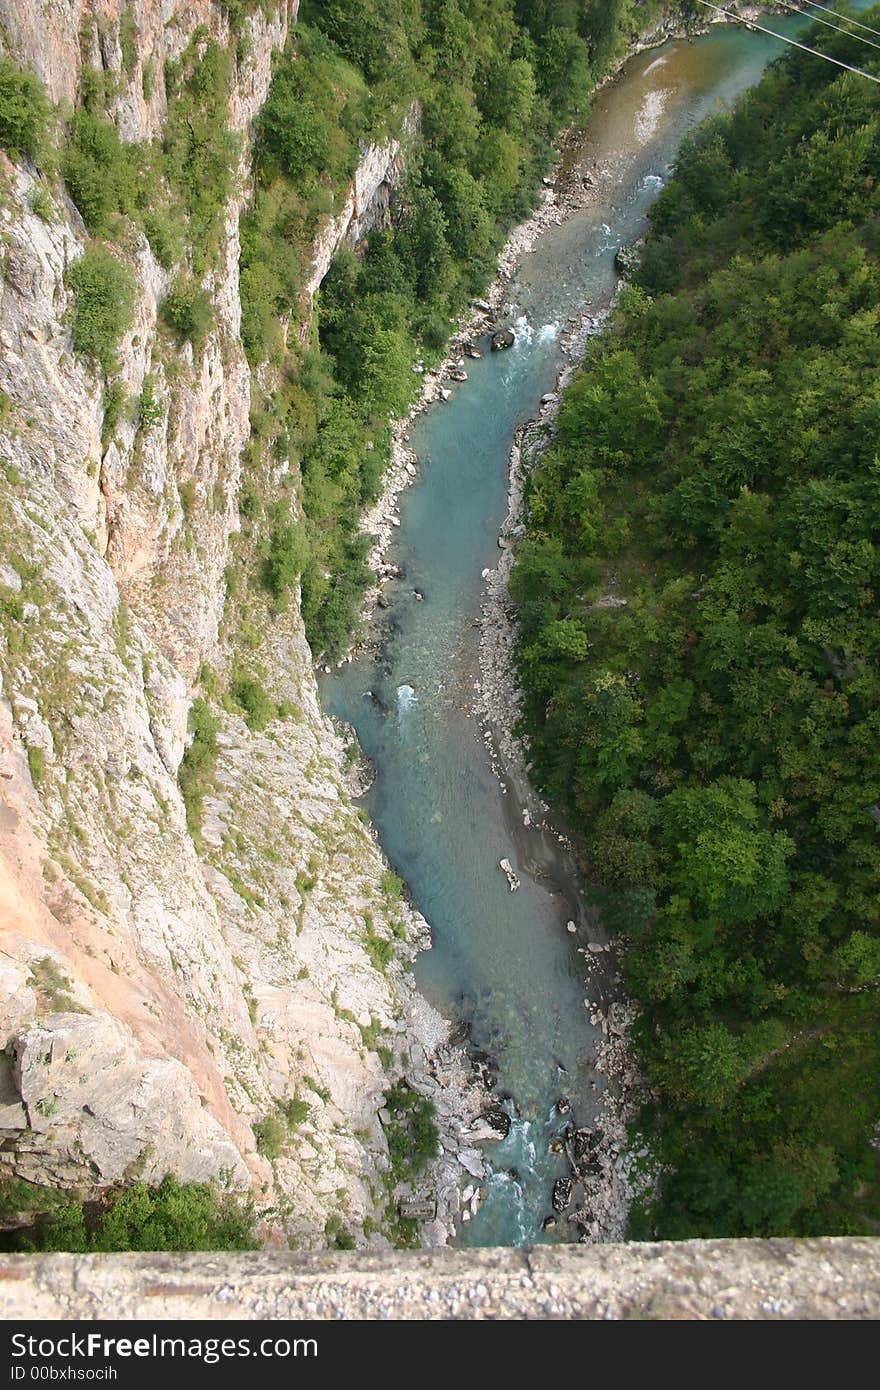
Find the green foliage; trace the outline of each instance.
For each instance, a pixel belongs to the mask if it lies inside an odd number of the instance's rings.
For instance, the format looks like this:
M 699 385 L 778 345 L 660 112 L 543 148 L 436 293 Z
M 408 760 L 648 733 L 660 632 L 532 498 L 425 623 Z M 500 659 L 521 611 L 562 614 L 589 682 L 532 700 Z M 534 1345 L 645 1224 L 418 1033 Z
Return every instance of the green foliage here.
M 16 1213 L 26 1212 L 35 1217 L 32 1224 L 4 1233 L 0 1240 L 3 1250 L 89 1252 L 250 1250 L 258 1248 L 253 1232 L 255 1219 L 252 1206 L 205 1184 L 182 1184 L 168 1175 L 157 1188 L 138 1183 L 130 1187 L 110 1190 L 100 1200 L 83 1202 L 68 1193 L 51 1193 L 24 1183 L 4 1183 L 2 1207 Z
M 561 403 L 558 431 L 528 485 L 528 531 L 510 584 L 522 620 L 519 662 L 526 698 L 524 723 L 540 781 L 572 817 L 608 926 L 625 932 L 629 987 L 645 1008 L 637 1040 L 656 1103 L 641 1122 L 664 1173 L 658 1200 L 633 1219 L 636 1236 L 813 1234 L 871 1229 L 880 1215 L 880 1175 L 870 1141 L 880 1058 L 880 889 L 878 707 L 880 472 L 876 447 L 880 337 L 879 193 L 873 176 L 880 105 L 875 87 L 800 53 L 778 62 L 730 114 L 714 118 L 683 146 L 676 172 L 656 205 L 639 275 Z M 847 61 L 863 61 L 848 38 L 815 34 L 809 39 Z
M 301 23 L 296 29 L 296 53 L 283 56 L 276 70 L 270 94 L 259 115 L 258 129 L 263 157 L 272 161 L 289 178 L 301 186 L 325 174 L 335 183 L 341 183 L 351 176 L 357 163 L 356 141 L 367 129 L 368 92 L 362 75 L 318 32 Z
M 298 1097 L 293 1097 L 282 1107 L 288 1127 L 292 1132 L 307 1120 L 311 1108 L 308 1102 Z
M 39 1013 L 81 1013 L 86 1011 L 77 1003 L 71 992 L 73 987 L 70 978 L 64 974 L 56 960 L 49 956 L 30 961 L 30 986 L 35 992 Z
M 240 671 L 234 671 L 230 689 L 231 696 L 242 710 L 249 729 L 254 732 L 259 732 L 265 729 L 271 720 L 277 717 L 278 711 L 276 706 L 257 679 Z
M 189 727 L 192 737 L 178 770 L 178 780 L 186 811 L 187 827 L 191 835 L 197 838 L 201 829 L 204 812 L 204 799 L 210 787 L 217 755 L 216 736 L 221 723 L 205 699 L 198 697 L 192 703 L 189 716 Z
M 34 187 L 29 197 L 29 205 L 32 211 L 44 221 L 50 225 L 56 223 L 58 216 L 57 208 L 47 187 L 43 183 L 38 183 Z
M 331 1249 L 350 1251 L 356 1248 L 356 1242 L 350 1231 L 344 1226 L 340 1218 L 332 1214 L 326 1221 L 324 1231 Z
M 147 431 L 159 425 L 164 418 L 164 406 L 156 399 L 155 390 L 155 379 L 150 375 L 146 375 L 143 380 L 141 392 L 137 405 L 136 414 L 137 423 L 139 428 Z
M 45 773 L 45 753 L 43 749 L 32 745 L 27 750 L 27 760 L 32 782 L 35 788 L 39 789 L 43 782 Z
M 214 315 L 213 306 L 209 292 L 201 287 L 192 279 L 182 276 L 176 280 L 167 293 L 161 309 L 163 319 L 175 332 L 182 341 L 190 341 L 195 351 L 199 351 L 212 326 Z
M 257 1150 L 263 1156 L 272 1161 L 278 1158 L 287 1151 L 291 1138 L 295 1132 L 308 1118 L 311 1109 L 310 1104 L 297 1095 L 284 1102 L 279 1102 L 276 1110 L 254 1123 L 253 1128 Z
M 133 76 L 136 68 L 137 60 L 138 31 L 136 17 L 131 7 L 127 5 L 121 12 L 119 20 L 119 41 L 124 72 L 129 79 Z
M 162 140 L 162 169 L 175 201 L 186 221 L 194 276 L 200 278 L 215 255 L 222 236 L 226 203 L 234 188 L 236 171 L 241 145 L 240 138 L 229 129 L 228 101 L 232 72 L 233 53 L 197 32 L 179 61 L 166 64 L 166 87 L 169 94 L 169 107 Z
M 385 1104 L 391 1118 L 385 1129 L 394 1181 L 415 1182 L 436 1155 L 439 1135 L 435 1120 L 434 1103 L 401 1080 L 386 1095 Z
M 73 350 L 97 363 L 108 376 L 116 369 L 116 351 L 119 340 L 133 322 L 135 299 L 135 282 L 131 271 L 107 251 L 98 247 L 89 247 L 80 258 L 74 261 L 67 273 L 67 283 L 74 294 L 72 322 Z
M 399 902 L 403 892 L 403 880 L 392 869 L 382 871 L 381 882 L 382 893 L 389 902 Z M 357 745 L 352 745 L 356 757 L 357 755 Z
M 138 179 L 137 150 L 121 141 L 114 125 L 100 114 L 87 108 L 82 108 L 73 113 L 68 127 L 67 142 L 62 159 L 62 172 L 70 194 L 90 232 L 102 236 L 111 230 L 114 215 L 134 213 Z
M 393 941 L 380 935 L 376 930 L 372 917 L 366 915 L 363 939 L 367 954 L 374 969 L 383 974 L 394 958 L 395 952 Z
M 143 220 L 144 230 L 154 255 L 161 266 L 169 271 L 179 262 L 183 254 L 184 242 L 184 233 L 180 220 L 166 210 L 154 209 L 145 213 Z
M 289 590 L 298 580 L 303 570 L 308 554 L 306 539 L 301 526 L 286 519 L 288 512 L 284 511 L 283 518 L 273 531 L 264 576 L 266 585 L 279 605 L 283 604 Z
M 253 1129 L 258 1153 L 271 1160 L 277 1159 L 285 1150 L 288 1138 L 287 1128 L 279 1115 L 271 1114 L 254 1123 Z
M 39 161 L 44 151 L 48 130 L 50 109 L 43 85 L 32 73 L 20 69 L 9 59 L 3 56 L 0 60 L 0 145 L 14 160 L 26 155 L 30 160 Z
M 102 445 L 106 448 L 112 440 L 116 429 L 123 415 L 128 397 L 124 384 L 117 378 L 105 385 L 103 400 L 103 414 L 101 430 Z

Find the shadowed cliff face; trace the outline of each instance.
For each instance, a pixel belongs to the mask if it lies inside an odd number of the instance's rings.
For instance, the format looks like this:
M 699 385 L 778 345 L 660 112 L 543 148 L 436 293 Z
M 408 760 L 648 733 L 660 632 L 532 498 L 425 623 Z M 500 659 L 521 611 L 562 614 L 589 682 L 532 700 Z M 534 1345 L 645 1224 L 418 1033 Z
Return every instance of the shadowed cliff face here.
M 135 226 L 112 247 L 136 278 L 134 319 L 119 348 L 119 382 L 134 403 L 150 379 L 150 420 L 123 412 L 109 443 L 101 439 L 106 402 L 99 374 L 72 353 L 69 272 L 90 241 L 59 180 L 51 219 L 31 211 L 40 179 L 31 166 L 2 160 L 4 256 L 0 288 L 0 629 L 0 1043 L 7 1049 L 0 1076 L 0 1170 L 42 1183 L 98 1187 L 135 1177 L 217 1178 L 277 1206 L 285 1232 L 305 1244 L 323 1243 L 328 1217 L 356 1232 L 382 1207 L 389 1154 L 378 1114 L 391 1070 L 436 1095 L 442 1131 L 461 1107 L 461 1058 L 445 1049 L 446 1025 L 415 1001 L 402 961 L 427 941 L 423 919 L 387 891 L 382 855 L 351 803 L 343 741 L 319 712 L 308 647 L 295 603 L 266 631 L 260 654 L 273 707 L 285 710 L 257 732 L 229 713 L 216 734 L 217 762 L 198 847 L 189 833 L 178 781 L 193 682 L 202 662 L 228 672 L 234 655 L 223 621 L 231 541 L 238 528 L 241 454 L 250 434 L 251 379 L 240 341 L 239 218 L 248 196 L 249 133 L 297 5 L 258 8 L 233 36 L 220 4 L 52 4 L 1 0 L 2 51 L 43 77 L 52 99 L 70 105 L 78 98 L 84 67 L 115 74 L 108 112 L 125 141 L 161 139 L 166 112 L 165 63 L 186 52 L 198 27 L 235 55 L 228 98 L 229 128 L 243 134 L 242 155 L 216 259 L 203 279 L 215 309 L 202 350 L 172 340 L 157 315 L 172 280 Z M 366 151 L 348 216 L 336 219 L 317 248 L 312 294 L 336 242 L 367 227 L 400 160 L 398 147 Z M 278 1116 L 300 1101 L 269 1158 L 258 1153 L 253 1125 Z M 445 1055 L 442 1082 L 434 1076 L 437 1048 Z M 440 1182 L 452 1193 L 454 1163 Z

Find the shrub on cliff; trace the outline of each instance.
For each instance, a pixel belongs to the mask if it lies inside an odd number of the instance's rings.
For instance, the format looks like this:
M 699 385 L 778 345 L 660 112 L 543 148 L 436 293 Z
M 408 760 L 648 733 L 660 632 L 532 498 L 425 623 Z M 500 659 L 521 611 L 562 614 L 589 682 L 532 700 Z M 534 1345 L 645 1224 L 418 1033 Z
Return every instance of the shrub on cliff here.
M 163 319 L 176 333 L 182 341 L 189 341 L 196 351 L 200 349 L 213 323 L 214 313 L 210 294 L 191 279 L 179 277 L 169 291 L 162 305 L 161 313 Z
M 20 69 L 8 59 L 2 58 L 0 62 L 0 144 L 14 159 L 24 155 L 35 160 L 39 157 L 45 138 L 50 110 L 42 83 L 31 73 Z
M 71 328 L 74 351 L 98 364 L 108 376 L 115 370 L 118 342 L 133 322 L 136 288 L 132 271 L 104 249 L 91 247 L 67 271 L 67 285 L 75 293 Z
M 109 120 L 89 109 L 76 111 L 70 122 L 67 145 L 62 160 L 62 171 L 68 190 L 88 229 L 95 234 L 106 234 L 111 227 L 114 214 L 133 214 L 135 207 L 138 181 L 137 150 L 121 141 L 115 127 Z
M 308 547 L 306 538 L 301 525 L 287 520 L 286 515 L 272 534 L 269 552 L 264 571 L 264 581 L 279 607 L 284 605 L 289 591 L 297 582 L 308 557 Z
M 178 782 L 184 802 L 188 829 L 191 835 L 197 836 L 202 824 L 205 795 L 210 784 L 217 755 L 216 735 L 220 726 L 220 721 L 213 713 L 207 701 L 199 697 L 192 702 L 189 718 L 189 727 L 193 735 L 192 740 L 184 755 L 178 770 Z
M 112 1190 L 96 1201 L 82 1202 L 74 1194 L 55 1193 L 20 1182 L 9 1185 L 14 1192 L 0 1194 L 0 1218 L 4 1207 L 17 1213 L 30 1212 L 34 1217 L 33 1224 L 0 1235 L 0 1248 L 23 1251 L 66 1251 L 79 1252 L 248 1250 L 258 1248 L 253 1235 L 254 1217 L 252 1205 L 220 1192 L 212 1184 L 182 1184 L 169 1174 L 157 1188 L 138 1183 L 128 1188 Z
M 415 1181 L 437 1154 L 439 1133 L 435 1121 L 435 1106 L 430 1099 L 401 1081 L 386 1093 L 386 1107 L 391 1117 L 385 1131 L 395 1181 Z
M 236 669 L 230 685 L 230 693 L 234 702 L 241 709 L 248 727 L 252 732 L 262 732 L 272 720 L 278 716 L 278 708 L 258 680 Z

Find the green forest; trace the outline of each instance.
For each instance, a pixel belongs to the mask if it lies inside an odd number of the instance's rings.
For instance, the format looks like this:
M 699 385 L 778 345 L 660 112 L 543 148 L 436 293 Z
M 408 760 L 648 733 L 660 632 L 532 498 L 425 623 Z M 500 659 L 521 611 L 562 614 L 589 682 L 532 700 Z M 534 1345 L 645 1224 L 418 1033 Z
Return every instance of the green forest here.
M 506 228 L 527 215 L 555 158 L 552 140 L 563 126 L 587 119 L 591 90 L 637 32 L 674 5 L 630 0 L 552 0 L 536 5 L 503 0 L 305 0 L 287 50 L 278 60 L 271 91 L 258 123 L 255 196 L 242 233 L 242 338 L 254 369 L 268 361 L 280 371 L 254 408 L 254 459 L 267 449 L 294 465 L 291 486 L 302 498 L 302 522 L 292 523 L 289 496 L 262 504 L 259 476 L 245 493 L 249 527 L 272 538 L 262 557 L 261 578 L 278 605 L 301 577 L 303 615 L 313 651 L 333 654 L 347 643 L 370 577 L 365 562 L 369 541 L 359 532 L 360 511 L 379 494 L 390 443 L 389 419 L 404 412 L 420 389 L 414 363 L 439 361 L 458 314 L 489 282 Z M 405 176 L 394 192 L 389 225 L 371 235 L 364 252 L 340 251 L 320 293 L 316 320 L 303 343 L 295 331 L 314 236 L 327 215 L 339 210 L 364 142 L 400 138 L 406 149 Z
M 880 1077 L 880 615 L 880 335 L 880 88 L 793 49 L 728 113 L 709 120 L 686 144 L 653 213 L 639 271 L 561 402 L 557 429 L 529 483 L 528 528 L 511 584 L 522 621 L 518 660 L 526 699 L 524 720 L 539 781 L 568 814 L 606 922 L 621 940 L 629 989 L 642 1007 L 635 1040 L 651 1094 L 633 1143 L 647 1141 L 660 1179 L 631 1222 L 635 1238 L 877 1232 L 880 1216 L 879 1150 L 871 1145 Z M 825 30 L 808 41 L 847 61 L 880 72 L 863 45 Z M 880 28 L 880 6 L 862 18 Z

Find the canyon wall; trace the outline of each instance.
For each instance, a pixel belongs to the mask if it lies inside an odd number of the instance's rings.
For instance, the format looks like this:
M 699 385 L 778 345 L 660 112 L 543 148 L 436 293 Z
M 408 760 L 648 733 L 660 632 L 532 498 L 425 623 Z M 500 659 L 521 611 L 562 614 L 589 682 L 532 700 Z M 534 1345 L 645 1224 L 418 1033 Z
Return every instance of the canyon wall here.
M 113 248 L 136 273 L 137 311 L 119 352 L 119 378 L 133 401 L 152 380 L 151 423 L 122 418 L 105 445 L 101 380 L 72 350 L 66 273 L 89 239 L 59 179 L 52 183 L 53 216 L 33 211 L 45 180 L 26 162 L 2 161 L 0 306 L 0 1047 L 0 1174 L 88 1190 L 135 1178 L 213 1179 L 254 1194 L 271 1230 L 305 1247 L 326 1243 L 325 1228 L 381 1244 L 393 1182 L 380 1112 L 390 1082 L 403 1076 L 437 1102 L 443 1152 L 433 1176 L 441 1207 L 425 1238 L 443 1240 L 456 1201 L 466 1063 L 448 1041 L 446 1024 L 414 994 L 406 963 L 427 941 L 427 926 L 403 899 L 352 797 L 356 751 L 320 712 L 309 650 L 296 603 L 260 635 L 266 689 L 281 713 L 259 733 L 224 711 L 216 773 L 199 843 L 189 834 L 177 774 L 186 746 L 190 699 L 200 668 L 229 669 L 232 654 L 224 620 L 231 541 L 238 529 L 243 450 L 250 436 L 251 379 L 240 341 L 239 220 L 248 196 L 249 137 L 297 6 L 286 1 L 254 9 L 234 35 L 223 7 L 208 0 L 50 0 L 0 0 L 0 51 L 38 74 L 62 109 L 76 103 L 86 66 L 114 76 L 109 113 L 124 140 L 159 140 L 166 114 L 165 65 L 205 35 L 236 51 L 228 124 L 245 137 L 236 190 L 226 205 L 222 253 L 205 281 L 216 310 L 202 351 L 170 342 L 157 315 L 170 281 L 137 228 Z M 399 145 L 366 149 L 355 181 L 319 240 L 307 293 L 313 294 L 341 238 L 357 239 L 380 213 L 401 163 Z

